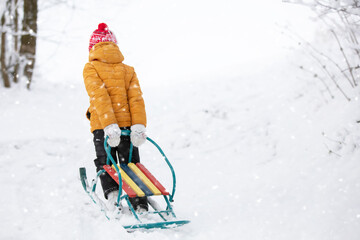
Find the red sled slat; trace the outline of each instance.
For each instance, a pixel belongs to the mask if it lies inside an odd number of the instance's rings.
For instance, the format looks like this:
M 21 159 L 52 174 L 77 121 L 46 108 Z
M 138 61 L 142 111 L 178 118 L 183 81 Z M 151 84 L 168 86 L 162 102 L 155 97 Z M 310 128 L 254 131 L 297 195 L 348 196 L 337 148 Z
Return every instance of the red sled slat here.
M 166 190 L 156 178 L 145 168 L 145 166 L 140 163 L 136 163 L 136 165 L 145 175 L 159 190 L 162 194 L 163 195 L 169 195 L 169 194 Z
M 103 167 L 106 172 L 119 184 L 119 178 L 118 178 L 116 170 L 114 170 L 111 166 L 107 165 L 104 165 Z M 134 197 L 138 196 L 136 194 L 128 184 L 122 179 L 122 189 L 127 193 L 129 197 Z

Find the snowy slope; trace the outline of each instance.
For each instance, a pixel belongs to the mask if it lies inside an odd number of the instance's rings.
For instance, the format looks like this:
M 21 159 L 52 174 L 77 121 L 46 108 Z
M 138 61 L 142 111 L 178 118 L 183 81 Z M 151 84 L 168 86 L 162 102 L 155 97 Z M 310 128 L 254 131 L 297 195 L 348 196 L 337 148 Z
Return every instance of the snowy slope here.
M 230 1 L 224 5 L 217 1 L 169 1 L 135 2 L 129 1 L 83 2 L 78 0 L 48 8 L 45 1 L 39 19 L 40 35 L 38 67 L 32 90 L 27 91 L 18 86 L 10 90 L 0 89 L 1 104 L 0 186 L 3 194 L 0 201 L 0 239 L 240 239 L 342 239 L 355 240 L 360 238 L 360 198 L 359 125 L 359 101 L 348 103 L 339 97 L 327 104 L 316 86 L 312 85 L 294 66 L 303 55 L 296 51 L 287 51 L 283 48 L 291 45 L 279 32 L 274 23 L 282 19 L 290 18 L 292 9 L 277 3 L 264 2 L 264 10 L 255 4 L 243 5 Z M 126 62 L 137 70 L 144 94 L 148 116 L 148 135 L 160 144 L 172 162 L 177 174 L 177 192 L 175 198 L 175 209 L 178 216 L 193 222 L 189 225 L 173 230 L 127 233 L 115 222 L 107 221 L 85 194 L 78 178 L 78 168 L 85 165 L 90 179 L 95 176 L 93 143 L 88 121 L 83 117 L 89 103 L 82 81 L 82 68 L 86 61 L 88 37 L 100 21 L 107 22 L 116 34 Z M 169 187 L 170 174 L 156 151 L 146 144 L 141 150 L 142 161 Z M 62 13 L 63 18 L 56 17 L 55 13 Z

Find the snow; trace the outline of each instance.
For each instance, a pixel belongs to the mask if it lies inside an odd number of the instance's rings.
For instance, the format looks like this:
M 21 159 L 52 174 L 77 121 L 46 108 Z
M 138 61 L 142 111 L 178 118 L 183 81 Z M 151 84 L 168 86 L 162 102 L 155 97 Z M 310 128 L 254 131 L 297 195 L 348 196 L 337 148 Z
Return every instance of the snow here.
M 40 1 L 38 56 L 32 90 L 28 92 L 21 83 L 10 89 L 0 88 L 1 108 L 0 183 L 2 195 L 0 199 L 1 239 L 181 239 L 293 239 L 320 240 L 337 239 L 357 240 L 360 236 L 360 161 L 359 99 L 348 102 L 334 88 L 335 100 L 320 92 L 321 86 L 295 67 L 300 61 L 307 62 L 297 45 L 281 33 L 280 25 L 292 23 L 310 41 L 317 27 L 307 17 L 311 13 L 283 3 L 265 1 L 243 4 L 232 1 L 121 1 L 109 0 L 105 2 L 74 0 L 52 6 Z M 147 134 L 160 145 L 175 168 L 177 179 L 177 189 L 174 206 L 179 219 L 191 220 L 191 224 L 175 229 L 128 233 L 115 221 L 108 221 L 83 191 L 79 178 L 78 167 L 86 166 L 89 180 L 95 177 L 95 154 L 88 122 L 85 115 L 89 100 L 83 84 L 82 69 L 87 60 L 89 36 L 100 22 L 106 22 L 115 34 L 125 58 L 125 63 L 135 67 L 144 95 L 148 118 Z M 171 175 L 160 154 L 149 143 L 140 148 L 142 162 L 169 190 L 171 186 Z M 354 89 L 353 96 L 359 95 L 359 89 Z

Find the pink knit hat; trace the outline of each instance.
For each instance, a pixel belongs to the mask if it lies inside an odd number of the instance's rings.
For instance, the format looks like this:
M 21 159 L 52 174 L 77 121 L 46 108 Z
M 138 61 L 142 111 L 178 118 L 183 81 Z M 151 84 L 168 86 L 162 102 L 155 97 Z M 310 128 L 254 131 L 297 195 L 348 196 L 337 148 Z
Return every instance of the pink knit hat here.
M 112 42 L 116 44 L 117 44 L 117 41 L 115 36 L 108 28 L 107 24 L 103 23 L 101 23 L 98 25 L 98 29 L 97 29 L 92 33 L 89 44 L 89 51 L 90 51 L 92 47 L 96 44 L 100 42 Z

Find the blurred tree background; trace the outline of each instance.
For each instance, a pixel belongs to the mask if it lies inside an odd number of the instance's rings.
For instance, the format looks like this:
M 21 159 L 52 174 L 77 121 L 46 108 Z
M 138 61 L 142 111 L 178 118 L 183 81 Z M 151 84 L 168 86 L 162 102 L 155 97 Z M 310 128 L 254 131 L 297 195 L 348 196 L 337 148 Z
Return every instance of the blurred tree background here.
M 2 2 L 0 6 L 1 22 L 0 61 L 1 59 L 1 80 L 4 87 L 9 88 L 15 83 L 17 83 L 22 80 L 26 81 L 26 87 L 30 89 L 31 82 L 35 64 L 36 54 L 36 41 L 37 27 L 38 5 L 37 0 L 7 0 Z

